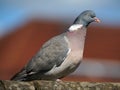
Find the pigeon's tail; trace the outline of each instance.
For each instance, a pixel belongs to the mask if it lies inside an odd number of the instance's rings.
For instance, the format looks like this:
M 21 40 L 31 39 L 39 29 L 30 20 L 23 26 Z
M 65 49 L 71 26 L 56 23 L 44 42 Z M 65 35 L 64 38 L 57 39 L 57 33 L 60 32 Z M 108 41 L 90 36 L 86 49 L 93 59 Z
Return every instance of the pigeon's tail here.
M 11 79 L 11 80 L 18 81 L 25 81 L 26 79 L 27 74 L 25 69 L 22 69 L 21 71 L 14 75 Z

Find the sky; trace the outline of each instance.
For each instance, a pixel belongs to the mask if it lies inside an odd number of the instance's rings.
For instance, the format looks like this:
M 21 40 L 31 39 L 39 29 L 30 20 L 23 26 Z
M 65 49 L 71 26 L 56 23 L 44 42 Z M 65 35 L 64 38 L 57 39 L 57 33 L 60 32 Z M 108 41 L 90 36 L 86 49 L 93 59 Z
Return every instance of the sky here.
M 96 13 L 97 17 L 101 18 L 102 24 L 115 25 L 119 25 L 120 21 L 120 0 L 0 0 L 0 36 L 2 36 L 11 31 L 14 30 L 13 28 L 17 27 L 24 24 L 25 23 L 30 19 L 35 18 L 39 18 L 39 20 L 43 19 L 48 20 L 56 20 L 62 22 L 73 22 L 77 15 L 78 16 L 82 11 L 87 10 L 92 10 Z

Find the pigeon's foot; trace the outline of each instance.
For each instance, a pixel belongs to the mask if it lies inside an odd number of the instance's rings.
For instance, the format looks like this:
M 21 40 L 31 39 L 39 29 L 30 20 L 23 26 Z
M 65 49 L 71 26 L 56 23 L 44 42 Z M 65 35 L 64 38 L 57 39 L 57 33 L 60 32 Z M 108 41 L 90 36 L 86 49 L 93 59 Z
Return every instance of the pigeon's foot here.
M 55 80 L 58 82 L 64 82 L 60 79 Z

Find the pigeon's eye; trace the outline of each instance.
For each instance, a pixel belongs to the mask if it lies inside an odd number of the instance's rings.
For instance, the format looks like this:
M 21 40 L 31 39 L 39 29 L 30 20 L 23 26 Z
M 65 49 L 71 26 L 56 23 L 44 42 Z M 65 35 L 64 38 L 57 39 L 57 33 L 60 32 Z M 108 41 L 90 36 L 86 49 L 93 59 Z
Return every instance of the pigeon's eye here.
M 94 18 L 96 16 L 92 15 L 91 14 L 91 18 Z
M 91 18 L 94 18 L 96 16 L 91 16 Z

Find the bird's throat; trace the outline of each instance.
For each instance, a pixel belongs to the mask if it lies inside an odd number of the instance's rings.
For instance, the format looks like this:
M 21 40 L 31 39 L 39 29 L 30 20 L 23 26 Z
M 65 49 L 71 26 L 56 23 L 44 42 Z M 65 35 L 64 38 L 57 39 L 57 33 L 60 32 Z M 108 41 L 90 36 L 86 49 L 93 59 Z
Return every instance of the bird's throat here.
M 69 43 L 69 47 L 70 47 L 72 51 L 79 51 L 83 52 L 84 48 L 85 39 L 86 35 L 86 28 L 82 28 L 82 29 L 75 31 L 71 32 L 67 32 L 67 35 L 66 35 L 68 39 Z

